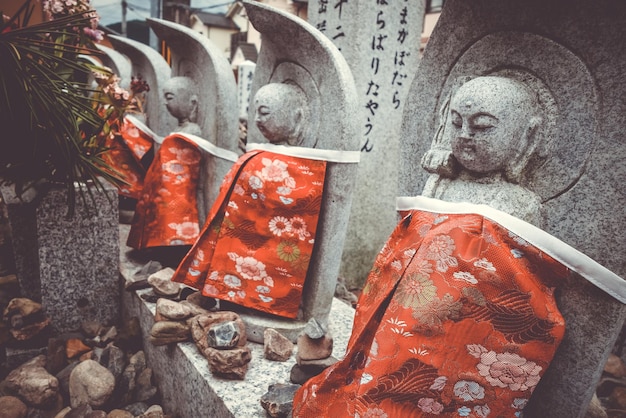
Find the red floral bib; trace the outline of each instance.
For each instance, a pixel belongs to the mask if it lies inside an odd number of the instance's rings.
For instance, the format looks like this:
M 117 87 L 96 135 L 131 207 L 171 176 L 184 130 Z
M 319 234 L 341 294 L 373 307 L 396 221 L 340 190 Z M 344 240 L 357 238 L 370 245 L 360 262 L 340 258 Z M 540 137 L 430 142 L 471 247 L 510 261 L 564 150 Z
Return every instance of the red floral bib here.
M 246 307 L 289 318 L 297 317 L 303 287 L 313 249 L 322 199 L 326 165 L 325 161 L 298 157 L 267 151 L 249 151 L 239 158 L 225 178 L 218 199 L 213 205 L 199 238 L 179 266 L 172 279 L 202 290 L 203 295 L 233 302 Z
M 475 417 L 514 417 L 519 415 L 549 364 L 563 336 L 565 325 L 554 300 L 552 287 L 568 273 L 568 269 L 542 251 L 500 225 L 480 215 L 440 213 L 413 210 L 407 212 L 376 259 L 358 304 L 353 331 L 345 358 L 310 380 L 297 392 L 294 401 L 294 417 L 432 417 L 436 416 Z
M 138 249 L 161 246 L 192 245 L 198 237 L 199 229 L 197 202 L 196 194 L 197 190 L 201 158 L 201 152 L 195 144 L 184 136 L 179 134 L 172 134 L 164 139 L 145 176 L 143 188 L 135 209 L 135 214 L 127 241 L 128 246 Z

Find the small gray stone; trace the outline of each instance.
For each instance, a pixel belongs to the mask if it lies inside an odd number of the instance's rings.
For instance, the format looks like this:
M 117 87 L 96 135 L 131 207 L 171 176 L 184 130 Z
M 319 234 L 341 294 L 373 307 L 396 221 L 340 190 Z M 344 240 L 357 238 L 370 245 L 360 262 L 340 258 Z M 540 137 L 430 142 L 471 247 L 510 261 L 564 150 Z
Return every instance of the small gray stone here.
M 180 292 L 182 284 L 170 281 L 175 271 L 171 268 L 168 267 L 152 274 L 148 278 L 148 282 L 152 287 L 154 292 L 158 295 L 166 297 L 175 298 Z
M 291 416 L 295 392 L 302 386 L 298 384 L 286 384 L 278 383 L 269 386 L 268 391 L 261 397 L 260 401 L 262 406 L 272 418 L 286 418 Z
M 207 336 L 209 346 L 215 348 L 223 350 L 233 348 L 237 346 L 240 338 L 239 329 L 234 321 L 226 321 L 228 322 L 223 322 L 212 325 L 208 331 Z
M 321 338 L 325 335 L 327 330 L 325 328 L 317 319 L 311 318 L 307 323 L 304 328 L 303 332 L 311 338 L 313 339 L 317 339 Z
M 191 316 L 191 309 L 187 306 L 181 303 L 173 301 L 169 299 L 163 298 L 159 298 L 156 303 L 156 313 L 167 319 L 176 321 L 183 320 Z

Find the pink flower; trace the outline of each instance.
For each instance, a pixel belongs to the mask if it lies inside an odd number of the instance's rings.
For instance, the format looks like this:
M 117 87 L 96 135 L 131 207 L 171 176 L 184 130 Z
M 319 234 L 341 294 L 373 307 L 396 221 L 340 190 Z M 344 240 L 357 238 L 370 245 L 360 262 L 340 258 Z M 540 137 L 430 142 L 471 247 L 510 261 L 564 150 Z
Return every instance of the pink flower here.
M 287 171 L 287 165 L 285 162 L 278 160 L 272 160 L 265 158 L 262 160 L 264 167 L 261 171 L 261 175 L 265 180 L 275 182 L 281 182 L 289 178 L 289 175 Z
M 236 269 L 239 274 L 245 279 L 257 281 L 264 279 L 267 275 L 265 269 L 265 265 L 261 262 L 252 257 L 237 257 L 235 261 L 236 265 Z
M 480 362 L 477 366 L 480 375 L 484 377 L 493 386 L 505 388 L 507 387 L 512 390 L 517 391 L 533 390 L 539 381 L 542 368 L 535 363 L 513 353 L 495 353 L 493 350 L 480 355 Z
M 421 398 L 418 402 L 418 407 L 423 411 L 430 414 L 439 415 L 443 410 L 443 405 L 432 398 Z
M 194 222 L 184 222 L 180 223 L 170 223 L 168 226 L 176 231 L 176 235 L 184 239 L 192 239 L 196 238 L 199 234 L 199 228 L 198 223 Z

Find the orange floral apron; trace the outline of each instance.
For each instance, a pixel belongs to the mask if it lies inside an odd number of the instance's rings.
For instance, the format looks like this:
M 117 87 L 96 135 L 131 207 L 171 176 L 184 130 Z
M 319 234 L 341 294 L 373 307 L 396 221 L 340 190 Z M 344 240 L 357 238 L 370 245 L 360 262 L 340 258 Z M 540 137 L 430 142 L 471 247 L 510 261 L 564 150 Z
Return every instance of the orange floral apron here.
M 197 192 L 201 158 L 201 152 L 197 145 L 183 135 L 174 133 L 164 139 L 146 174 L 142 191 L 135 209 L 135 213 L 127 241 L 127 245 L 136 249 L 163 246 L 169 246 L 192 245 L 198 237 L 199 231 L 197 200 Z
M 345 358 L 306 383 L 296 392 L 293 417 L 397 417 L 518 417 L 552 358 L 564 334 L 565 324 L 555 302 L 552 288 L 570 272 L 566 266 L 499 223 L 479 214 L 415 209 L 401 212 L 402 218 L 376 259 L 358 303 L 353 330 Z M 518 231 L 533 227 L 525 223 Z M 620 279 L 615 277 L 615 287 Z
M 265 145 L 264 149 L 251 150 L 240 157 L 225 178 L 218 198 L 211 209 L 199 238 L 179 266 L 172 279 L 201 290 L 203 295 L 233 302 L 240 305 L 287 318 L 297 318 L 304 283 L 314 245 L 323 193 L 326 165 L 326 160 L 312 156 L 299 156 L 280 147 Z M 334 152 L 330 151 L 304 149 L 308 152 Z M 292 151 L 299 147 L 287 147 Z
M 149 153 L 153 148 L 154 142 L 153 133 L 141 124 L 134 122 L 136 120 L 126 117 L 121 127 L 119 134 L 109 135 L 106 139 L 106 145 L 109 149 L 103 156 L 104 161 L 111 167 L 120 174 L 126 183 L 119 186 L 118 191 L 120 195 L 136 199 L 140 198 L 147 166 L 148 168 L 149 164 L 147 160 Z

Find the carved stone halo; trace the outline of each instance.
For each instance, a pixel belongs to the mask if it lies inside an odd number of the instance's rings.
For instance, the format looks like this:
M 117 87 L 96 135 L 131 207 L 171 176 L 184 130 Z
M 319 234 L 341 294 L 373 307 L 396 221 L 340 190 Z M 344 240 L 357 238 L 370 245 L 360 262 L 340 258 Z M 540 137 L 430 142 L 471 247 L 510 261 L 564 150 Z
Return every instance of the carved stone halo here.
M 270 83 L 288 83 L 295 84 L 303 90 L 306 96 L 309 108 L 309 120 L 303 131 L 303 138 L 305 138 L 305 143 L 307 138 L 313 138 L 311 147 L 314 149 L 317 143 L 317 138 L 319 123 L 319 119 L 321 102 L 319 89 L 311 75 L 304 67 L 292 62 L 282 62 L 275 67 L 270 79 Z
M 538 134 L 539 146 L 531 163 L 533 167 L 525 182 L 526 186 L 540 196 L 543 202 L 550 200 L 573 186 L 581 175 L 592 150 L 597 126 L 597 93 L 593 78 L 581 59 L 568 49 L 552 40 L 535 34 L 520 32 L 501 32 L 490 34 L 478 40 L 459 57 L 442 87 L 438 109 L 443 107 L 444 103 L 461 84 L 475 77 L 490 75 L 507 77 L 522 82 L 537 94 L 545 122 Z M 442 135 L 441 129 L 436 135 Z

